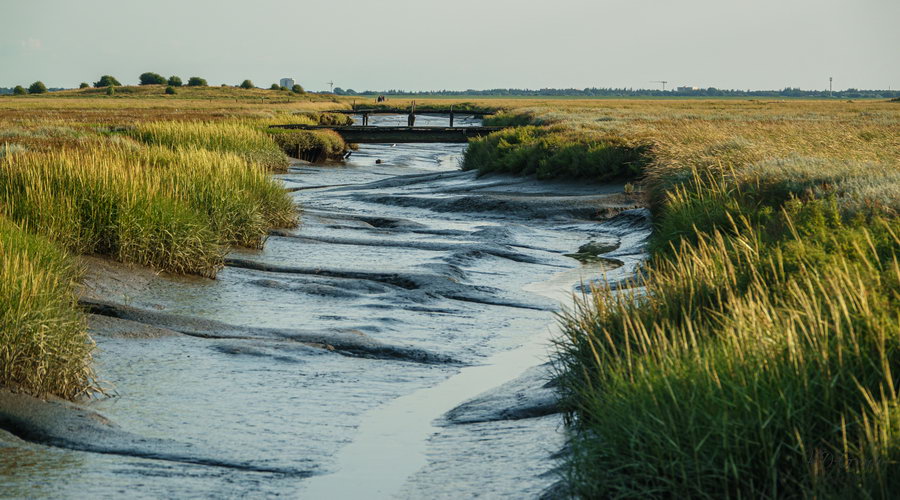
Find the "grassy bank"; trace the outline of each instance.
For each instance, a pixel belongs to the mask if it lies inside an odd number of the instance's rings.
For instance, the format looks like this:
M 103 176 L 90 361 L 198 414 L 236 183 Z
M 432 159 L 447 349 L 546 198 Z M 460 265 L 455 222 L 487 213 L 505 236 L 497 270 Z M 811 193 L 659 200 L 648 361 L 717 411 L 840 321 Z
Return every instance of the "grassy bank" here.
M 93 345 L 86 332 L 86 325 L 76 306 L 74 287 L 78 272 L 68 254 L 46 239 L 28 233 L 0 216 L 0 386 L 40 395 L 54 394 L 73 399 L 91 388 L 93 375 L 90 364 Z
M 270 228 L 295 226 L 298 212 L 291 198 L 270 173 L 287 166 L 287 157 L 265 128 L 272 122 L 310 121 L 311 109 L 272 109 L 269 102 L 261 113 L 211 118 L 205 105 L 199 105 L 189 119 L 172 120 L 165 109 L 158 109 L 139 98 L 118 99 L 119 107 L 88 110 L 57 96 L 45 99 L 0 99 L 0 235 L 2 267 L 0 271 L 0 385 L 38 395 L 54 394 L 72 399 L 91 390 L 90 343 L 73 292 L 78 275 L 69 254 L 92 254 L 172 272 L 215 276 L 230 246 L 261 248 Z
M 349 147 L 338 133 L 331 130 L 310 130 L 270 129 L 273 139 L 285 154 L 308 161 L 318 163 L 331 160 L 336 161 L 341 160 L 349 149 Z
M 239 155 L 249 163 L 261 165 L 274 171 L 284 170 L 288 165 L 287 157 L 268 135 L 250 124 L 235 121 L 217 122 L 182 122 L 165 121 L 141 123 L 126 129 L 125 134 L 146 144 L 164 146 L 171 149 L 196 148 L 217 152 Z
M 471 141 L 463 162 L 463 170 L 477 170 L 482 173 L 510 173 L 522 175 L 534 175 L 544 179 L 557 177 L 586 178 L 597 182 L 618 179 L 632 179 L 641 175 L 648 160 L 648 145 L 617 134 L 601 131 L 554 126 L 540 127 L 530 125 L 502 130 Z
M 552 176 L 579 174 L 591 178 L 620 175 L 622 163 L 600 156 L 586 171 L 553 166 L 549 160 L 563 151 L 588 152 L 599 137 L 611 136 L 646 147 L 640 174 L 654 213 L 654 233 L 645 277 L 631 290 L 595 290 L 566 315 L 557 360 L 569 416 L 571 451 L 564 463 L 565 478 L 574 495 L 587 498 L 780 498 L 785 497 L 890 498 L 900 485 L 900 420 L 897 416 L 897 374 L 900 369 L 900 143 L 900 114 L 885 103 L 742 103 L 619 103 L 613 106 L 517 109 L 502 119 L 539 124 L 485 138 L 471 149 L 470 168 Z M 560 140 L 548 148 L 540 141 L 548 135 Z

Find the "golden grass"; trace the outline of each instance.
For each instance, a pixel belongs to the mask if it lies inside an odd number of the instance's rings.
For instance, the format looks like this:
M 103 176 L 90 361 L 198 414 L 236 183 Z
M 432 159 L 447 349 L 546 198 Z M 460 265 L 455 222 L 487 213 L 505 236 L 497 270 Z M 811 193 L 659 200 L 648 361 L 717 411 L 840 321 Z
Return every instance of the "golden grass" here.
M 541 145 L 508 131 L 471 149 L 476 168 L 487 170 L 500 159 L 501 170 L 526 173 L 550 166 L 561 151 L 585 149 L 611 137 L 646 147 L 646 164 L 640 178 L 649 192 L 654 217 L 653 256 L 635 290 L 597 289 L 566 316 L 558 360 L 570 415 L 571 450 L 563 471 L 574 495 L 587 498 L 891 498 L 900 486 L 900 419 L 897 414 L 900 348 L 900 106 L 887 102 L 785 101 L 575 101 L 492 101 L 509 109 L 497 122 L 542 124 L 555 140 Z M 621 172 L 621 161 L 599 157 L 588 165 L 558 167 L 563 174 L 601 177 Z
M 249 90 L 214 87 L 181 87 L 174 96 L 164 94 L 164 86 L 149 86 L 145 87 L 117 87 L 116 96 L 96 95 L 106 89 L 89 89 L 55 92 L 34 96 L 0 96 L 0 128 L 9 123 L 14 124 L 21 122 L 46 122 L 124 126 L 140 121 L 176 120 L 185 121 L 204 121 L 234 118 L 255 118 L 270 119 L 281 115 L 286 116 L 296 112 L 315 112 L 350 107 L 343 100 L 316 96 L 311 94 L 302 96 L 258 89 Z
M 55 240 L 75 252 L 108 255 L 118 260 L 150 266 L 169 271 L 213 276 L 221 265 L 227 244 L 260 247 L 269 227 L 293 225 L 296 221 L 296 212 L 289 198 L 260 165 L 231 154 L 190 146 L 181 148 L 149 147 L 123 140 L 98 140 L 93 147 L 49 152 L 12 154 L 0 159 L 0 212 Z
M 54 394 L 68 398 L 78 397 L 93 388 L 93 372 L 90 365 L 93 343 L 87 334 L 84 319 L 77 310 L 74 286 L 79 271 L 66 253 L 45 239 L 29 234 L 0 215 L 0 386 L 23 391 L 40 396 Z

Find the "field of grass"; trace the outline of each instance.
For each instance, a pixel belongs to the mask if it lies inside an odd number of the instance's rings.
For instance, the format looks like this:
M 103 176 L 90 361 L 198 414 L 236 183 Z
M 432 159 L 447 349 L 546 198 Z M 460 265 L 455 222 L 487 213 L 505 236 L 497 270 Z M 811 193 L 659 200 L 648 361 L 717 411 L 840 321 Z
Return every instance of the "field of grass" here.
M 104 96 L 105 89 L 85 89 L 53 92 L 45 94 L 20 96 L 0 96 L 0 124 L 5 122 L 42 124 L 46 122 L 79 125 L 111 125 L 122 126 L 141 121 L 215 121 L 232 118 L 268 120 L 287 117 L 294 113 L 317 112 L 351 107 L 345 100 L 312 94 L 299 95 L 288 92 L 257 89 L 246 90 L 232 87 L 180 87 L 176 95 L 165 95 L 163 86 L 116 87 L 115 96 Z
M 595 289 L 563 317 L 564 333 L 556 360 L 565 394 L 571 450 L 563 463 L 566 482 L 576 496 L 587 498 L 891 498 L 900 487 L 900 423 L 897 388 L 900 378 L 900 106 L 892 102 L 606 101 L 592 104 L 571 101 L 510 106 L 498 123 L 527 126 L 508 130 L 472 143 L 465 167 L 525 174 L 602 179 L 631 176 L 647 193 L 655 220 L 650 262 L 632 289 Z M 621 143 L 640 148 L 640 169 L 623 168 L 621 156 L 595 153 Z
M 0 98 L 0 260 L 0 385 L 34 394 L 75 398 L 94 389 L 90 364 L 92 345 L 73 293 L 79 274 L 71 254 L 91 254 L 171 272 L 215 277 L 230 246 L 261 248 L 270 228 L 296 226 L 299 214 L 290 196 L 270 174 L 287 166 L 287 158 L 266 127 L 274 123 L 314 123 L 332 118 L 319 112 L 321 101 L 286 96 L 289 102 L 252 101 L 253 97 L 234 98 L 229 94 L 213 98 L 208 89 L 202 98 L 180 100 L 176 108 L 154 95 L 130 94 L 117 88 L 117 98 L 92 97 L 89 92 L 52 93 L 43 98 Z

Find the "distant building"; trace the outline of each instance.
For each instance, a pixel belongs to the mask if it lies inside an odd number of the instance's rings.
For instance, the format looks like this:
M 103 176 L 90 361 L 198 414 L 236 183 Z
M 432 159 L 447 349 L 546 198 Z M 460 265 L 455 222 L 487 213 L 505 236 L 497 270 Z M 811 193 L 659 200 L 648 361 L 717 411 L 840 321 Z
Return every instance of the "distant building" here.
M 291 78 L 282 78 L 280 81 L 280 86 L 283 87 L 290 89 L 295 85 L 295 81 Z
M 677 87 L 676 91 L 680 92 L 684 92 L 697 91 L 702 90 L 698 87 L 692 86 L 679 86 L 681 87 Z

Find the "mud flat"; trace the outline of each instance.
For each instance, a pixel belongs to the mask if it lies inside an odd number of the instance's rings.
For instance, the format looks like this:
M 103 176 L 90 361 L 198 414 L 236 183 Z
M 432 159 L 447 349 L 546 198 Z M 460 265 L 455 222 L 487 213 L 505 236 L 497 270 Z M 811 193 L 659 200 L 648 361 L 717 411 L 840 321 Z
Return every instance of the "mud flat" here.
M 649 232 L 647 214 L 617 186 L 598 186 L 497 176 L 480 178 L 456 168 L 464 145 L 379 145 L 362 147 L 345 167 L 294 166 L 282 179 L 305 206 L 301 229 L 273 233 L 263 251 L 235 251 L 216 280 L 161 275 L 94 261 L 82 299 L 98 346 L 97 369 L 110 388 L 109 395 L 80 406 L 59 402 L 44 403 L 0 393 L 0 497 L 91 497 L 136 494 L 152 497 L 300 496 L 304 498 L 538 496 L 555 482 L 553 454 L 563 445 L 551 373 L 545 365 L 556 312 L 584 282 L 603 278 L 615 283 L 632 275 L 643 258 L 643 243 Z M 567 256 L 590 242 L 606 250 L 605 259 L 585 265 Z

